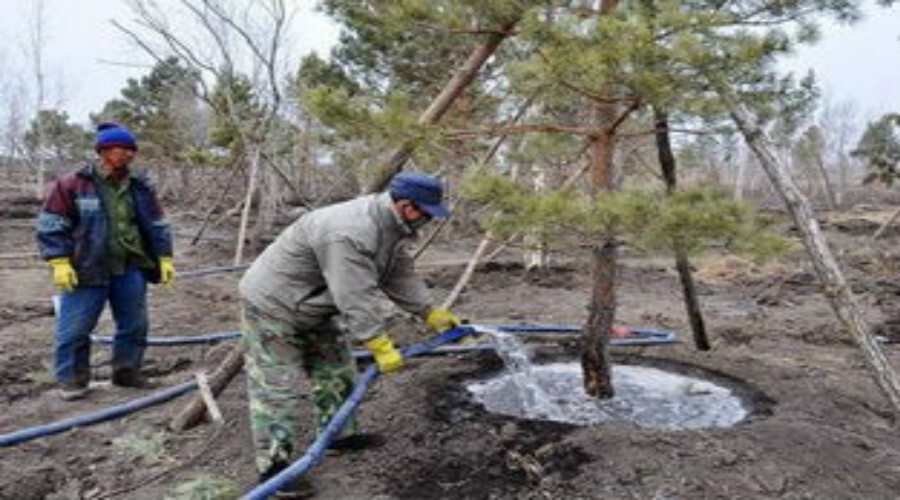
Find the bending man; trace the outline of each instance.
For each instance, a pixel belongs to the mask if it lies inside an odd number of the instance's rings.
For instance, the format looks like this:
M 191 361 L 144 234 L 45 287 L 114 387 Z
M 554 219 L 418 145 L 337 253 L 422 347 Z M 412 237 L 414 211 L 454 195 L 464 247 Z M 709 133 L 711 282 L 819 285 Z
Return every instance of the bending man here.
M 262 482 L 289 465 L 298 449 L 297 437 L 301 424 L 297 408 L 302 397 L 298 380 L 301 370 L 311 379 L 318 431 L 322 430 L 355 386 L 357 370 L 348 344 L 343 336 L 344 329 L 368 347 L 383 373 L 401 368 L 403 359 L 385 332 L 385 324 L 376 305 L 380 291 L 401 308 L 423 319 L 436 332 L 459 326 L 459 321 L 451 312 L 434 307 L 424 283 L 415 273 L 412 259 L 405 247 L 416 231 L 433 218 L 450 215 L 442 203 L 443 187 L 435 177 L 406 172 L 395 175 L 387 192 L 364 196 L 307 213 L 285 230 L 255 261 L 239 284 L 243 303 L 244 335 L 252 431 L 257 452 L 256 462 Z M 335 444 L 350 444 L 355 438 L 355 421 Z

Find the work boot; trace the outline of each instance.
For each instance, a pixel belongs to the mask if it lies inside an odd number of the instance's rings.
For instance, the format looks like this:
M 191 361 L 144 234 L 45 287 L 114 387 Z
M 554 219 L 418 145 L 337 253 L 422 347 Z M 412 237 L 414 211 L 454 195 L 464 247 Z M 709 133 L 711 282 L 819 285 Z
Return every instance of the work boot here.
M 377 448 L 382 446 L 386 443 L 386 439 L 381 434 L 367 433 L 357 433 L 347 436 L 345 436 L 334 439 L 328 446 L 329 449 L 337 452 L 354 451 Z
M 297 500 L 309 498 L 315 494 L 315 490 L 311 482 L 305 477 L 301 477 L 288 484 L 273 494 L 271 498 L 289 500 Z M 288 464 L 278 464 L 272 466 L 268 471 L 259 475 L 259 484 L 263 484 L 286 468 Z
M 59 397 L 64 401 L 72 401 L 85 398 L 90 393 L 90 389 L 88 384 L 72 383 L 61 384 L 59 391 Z
M 153 388 L 155 385 L 144 378 L 140 373 L 140 368 L 114 368 L 112 373 L 111 380 L 113 385 L 121 387 L 136 388 Z
M 314 496 L 316 492 L 314 488 L 308 479 L 301 477 L 293 482 L 293 483 L 274 493 L 271 498 L 283 500 L 298 500 L 310 498 Z

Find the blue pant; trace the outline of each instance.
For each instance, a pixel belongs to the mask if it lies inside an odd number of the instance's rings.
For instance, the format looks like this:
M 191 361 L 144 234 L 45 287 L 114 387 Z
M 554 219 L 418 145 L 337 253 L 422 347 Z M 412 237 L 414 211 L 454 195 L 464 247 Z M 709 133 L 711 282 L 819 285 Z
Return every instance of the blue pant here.
M 127 269 L 123 275 L 111 278 L 109 285 L 98 287 L 77 287 L 71 292 L 61 292 L 56 335 L 55 360 L 55 380 L 62 384 L 86 385 L 90 378 L 90 336 L 98 321 L 105 305 L 109 301 L 116 328 L 113 345 L 112 364 L 113 370 L 124 368 L 139 369 L 142 364 L 146 343 L 148 324 L 146 301 L 147 283 L 143 272 L 137 269 Z

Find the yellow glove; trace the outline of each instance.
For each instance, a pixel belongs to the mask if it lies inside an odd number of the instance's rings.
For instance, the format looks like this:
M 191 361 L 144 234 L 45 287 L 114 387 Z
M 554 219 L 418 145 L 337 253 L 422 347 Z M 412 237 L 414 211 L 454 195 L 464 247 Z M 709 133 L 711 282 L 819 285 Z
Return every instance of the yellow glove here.
M 445 309 L 435 308 L 430 308 L 425 318 L 425 323 L 436 332 L 439 333 L 461 326 L 461 320 L 450 311 Z
M 77 275 L 70 262 L 70 259 L 66 257 L 61 257 L 48 260 L 48 264 L 53 268 L 53 284 L 59 289 L 71 292 L 78 283 Z
M 174 281 L 176 274 L 173 262 L 171 257 L 160 257 L 159 261 L 160 273 L 160 283 L 166 286 L 170 286 Z
M 379 368 L 382 373 L 388 373 L 399 370 L 404 364 L 402 356 L 398 350 L 394 346 L 390 338 L 385 333 L 373 338 L 366 342 L 366 346 L 373 355 Z

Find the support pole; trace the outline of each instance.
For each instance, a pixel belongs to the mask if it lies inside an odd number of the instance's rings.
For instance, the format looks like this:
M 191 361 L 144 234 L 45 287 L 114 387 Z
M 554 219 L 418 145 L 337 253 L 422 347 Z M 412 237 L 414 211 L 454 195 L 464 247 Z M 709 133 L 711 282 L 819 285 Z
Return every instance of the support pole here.
M 243 342 L 239 342 L 228 354 L 213 374 L 209 382 L 211 395 L 216 396 L 224 390 L 237 373 L 241 371 L 245 349 Z M 197 425 L 202 419 L 207 410 L 207 406 L 202 396 L 197 394 L 169 423 L 169 427 L 172 431 L 181 432 Z

